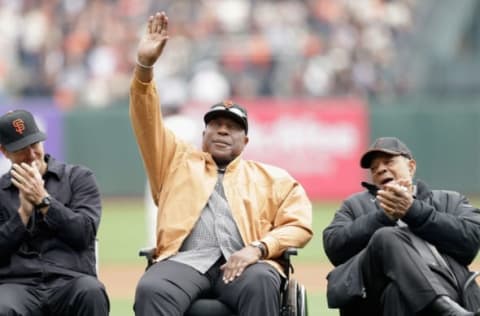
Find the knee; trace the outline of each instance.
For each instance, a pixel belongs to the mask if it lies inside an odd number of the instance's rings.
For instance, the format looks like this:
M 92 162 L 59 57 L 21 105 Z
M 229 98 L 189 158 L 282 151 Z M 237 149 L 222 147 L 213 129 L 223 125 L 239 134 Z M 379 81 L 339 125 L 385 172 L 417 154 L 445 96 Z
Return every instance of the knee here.
M 29 292 L 28 287 L 17 284 L 0 284 L 0 315 L 10 316 L 23 315 L 29 315 L 40 308 L 41 302 L 36 299 L 33 293 Z
M 278 315 L 280 306 L 280 292 L 281 278 L 279 273 L 271 266 L 265 263 L 258 263 L 251 266 L 244 271 L 245 276 L 242 275 L 238 281 L 243 282 L 234 292 L 239 294 L 235 299 L 235 305 L 239 315 Z
M 0 315 L 4 315 L 8 316 L 10 315 L 14 316 L 15 315 L 19 315 L 12 307 L 2 304 L 0 304 Z
M 279 273 L 272 267 L 269 264 L 264 263 L 260 264 L 253 265 L 246 270 L 248 274 L 245 281 L 244 288 L 245 293 L 252 297 L 263 297 L 267 295 L 271 295 L 274 293 L 279 293 L 280 289 L 281 279 Z
M 83 298 L 83 301 L 88 302 L 103 302 L 107 301 L 107 297 L 105 289 L 102 283 L 97 279 L 93 277 L 89 276 L 88 277 L 84 277 L 77 279 L 74 285 L 78 294 L 78 296 Z
M 135 300 L 137 300 L 139 298 L 149 297 L 151 293 L 155 292 L 154 291 L 153 284 L 150 283 L 148 279 L 142 278 L 141 278 L 136 287 L 135 294 Z
M 395 247 L 399 240 L 400 234 L 400 230 L 396 227 L 382 227 L 376 231 L 372 236 L 368 244 L 368 248 L 373 249 L 379 249 L 377 248 L 386 249 L 390 249 Z
M 5 293 L 0 288 L 0 315 L 5 316 L 33 315 L 39 308 L 40 310 L 40 306 L 32 302 L 32 299 L 27 299 L 21 296 L 16 297 L 12 296 L 16 294 L 12 293 L 7 293 L 8 295 L 4 295 Z
M 155 280 L 149 277 L 142 277 L 138 283 L 136 288 L 135 297 L 135 301 L 142 300 L 142 301 L 150 299 L 156 297 L 157 299 L 163 295 L 164 289 L 168 287 L 164 280 Z

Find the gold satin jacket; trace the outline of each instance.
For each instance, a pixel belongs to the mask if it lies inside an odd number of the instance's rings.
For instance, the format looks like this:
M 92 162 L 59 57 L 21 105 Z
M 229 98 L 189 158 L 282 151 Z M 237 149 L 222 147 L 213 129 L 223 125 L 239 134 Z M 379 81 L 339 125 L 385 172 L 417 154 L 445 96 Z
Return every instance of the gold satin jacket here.
M 175 137 L 173 133 L 164 126 L 159 105 L 159 98 L 153 83 L 144 83 L 134 78 L 131 85 L 130 96 L 130 118 L 151 187 L 153 197 L 158 208 L 157 225 L 157 246 L 155 256 L 160 261 L 177 253 L 185 238 L 189 235 L 214 189 L 217 179 L 217 167 L 210 154 L 199 150 Z M 261 240 L 267 246 L 268 254 L 267 259 L 277 259 L 287 247 L 302 247 L 312 238 L 312 206 L 302 186 L 285 171 L 279 168 L 238 157 L 227 166 L 223 181 L 224 191 L 245 246 L 256 240 Z M 275 261 L 267 260 L 280 271 L 283 271 Z

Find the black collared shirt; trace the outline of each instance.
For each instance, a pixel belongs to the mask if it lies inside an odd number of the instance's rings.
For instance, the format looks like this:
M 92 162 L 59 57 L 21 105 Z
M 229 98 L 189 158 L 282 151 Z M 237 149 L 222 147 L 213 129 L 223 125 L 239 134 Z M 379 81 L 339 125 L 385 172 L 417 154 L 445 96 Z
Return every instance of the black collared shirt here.
M 66 164 L 56 160 L 47 154 L 45 158 L 48 165 L 44 178 L 46 189 L 52 198 L 51 204 L 45 217 L 37 209 L 25 227 L 18 213 L 19 204 L 18 189 L 12 184 L 10 173 L 4 174 L 0 179 L 0 283 L 9 282 L 29 283 L 32 279 L 48 277 L 53 274 L 72 276 L 80 274 L 96 275 L 95 262 L 95 240 L 101 216 L 101 197 L 92 171 L 82 166 Z

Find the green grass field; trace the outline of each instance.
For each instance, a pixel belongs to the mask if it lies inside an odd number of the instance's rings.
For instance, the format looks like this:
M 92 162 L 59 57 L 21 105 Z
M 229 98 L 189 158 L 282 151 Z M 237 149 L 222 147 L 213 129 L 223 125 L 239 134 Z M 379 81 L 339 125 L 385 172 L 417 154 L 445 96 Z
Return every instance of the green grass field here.
M 141 199 L 117 199 L 115 200 L 105 200 L 104 205 L 104 212 L 98 236 L 99 242 L 100 265 L 117 264 L 145 265 L 144 259 L 137 256 L 138 250 L 145 246 L 146 240 L 144 212 Z M 299 255 L 294 262 L 323 263 L 328 262 L 323 250 L 321 236 L 322 231 L 331 220 L 340 203 L 315 203 L 314 208 L 313 227 L 315 232 L 314 236 L 308 245 L 300 251 Z M 308 306 L 310 315 L 332 316 L 338 315 L 338 311 L 327 309 L 325 293 L 308 291 Z M 111 297 L 111 316 L 133 316 L 132 306 L 133 298 L 127 300 Z M 477 199 L 473 205 L 479 205 Z M 324 276 L 312 275 L 312 278 Z

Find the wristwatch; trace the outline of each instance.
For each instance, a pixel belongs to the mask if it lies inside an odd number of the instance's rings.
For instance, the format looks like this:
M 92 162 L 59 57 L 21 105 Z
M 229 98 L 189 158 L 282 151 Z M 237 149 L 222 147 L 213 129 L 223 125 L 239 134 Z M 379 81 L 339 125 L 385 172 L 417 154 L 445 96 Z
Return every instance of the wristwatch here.
M 267 255 L 267 250 L 265 244 L 262 242 L 257 240 L 250 243 L 250 246 L 254 247 L 259 249 L 261 253 L 261 255 L 260 259 L 262 259 L 266 257 Z
M 46 207 L 49 207 L 51 204 L 51 197 L 49 196 L 45 196 L 41 201 L 40 203 L 36 205 L 36 208 L 39 209 Z

